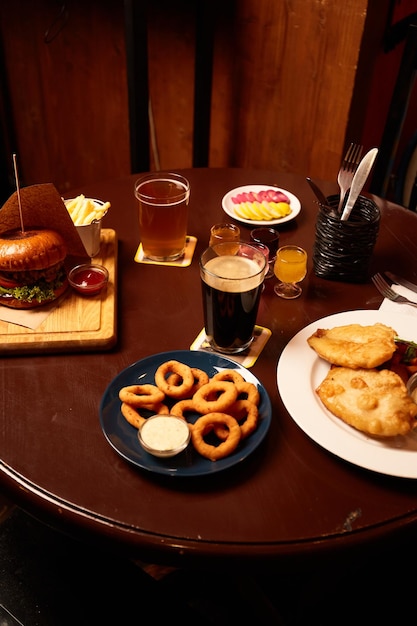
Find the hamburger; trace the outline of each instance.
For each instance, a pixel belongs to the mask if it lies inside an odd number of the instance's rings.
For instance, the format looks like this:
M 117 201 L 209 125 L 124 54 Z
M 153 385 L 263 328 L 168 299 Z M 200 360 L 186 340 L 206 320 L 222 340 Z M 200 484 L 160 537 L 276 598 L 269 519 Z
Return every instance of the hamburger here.
M 65 241 L 59 233 L 53 230 L 41 229 L 28 231 L 16 230 L 6 231 L 0 235 L 0 304 L 11 308 L 24 309 L 30 309 L 44 305 L 55 300 L 67 290 L 68 284 L 64 263 L 67 253 L 67 247 Z

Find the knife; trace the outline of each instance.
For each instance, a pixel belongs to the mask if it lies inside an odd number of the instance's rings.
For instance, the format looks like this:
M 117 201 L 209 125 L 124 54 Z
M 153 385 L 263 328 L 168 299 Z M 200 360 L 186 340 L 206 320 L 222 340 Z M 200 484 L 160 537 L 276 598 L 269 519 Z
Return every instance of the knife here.
M 327 207 L 328 206 L 328 202 L 326 197 L 324 194 L 314 181 L 309 177 L 306 178 L 306 179 L 317 198 L 320 204 Z
M 342 214 L 341 219 L 343 221 L 347 220 L 359 195 L 363 188 L 373 165 L 378 152 L 378 148 L 373 148 L 365 155 L 359 164 L 354 176 L 352 182 L 347 201 Z
M 322 191 L 317 185 L 311 178 L 307 177 L 306 179 L 309 184 L 311 188 L 315 194 L 319 204 L 322 208 L 326 209 L 332 217 L 337 217 L 337 211 L 333 207 L 328 204 L 328 200 Z
M 397 284 L 409 289 L 415 293 L 417 293 L 417 285 L 388 271 L 385 271 L 384 274 L 392 281 Z

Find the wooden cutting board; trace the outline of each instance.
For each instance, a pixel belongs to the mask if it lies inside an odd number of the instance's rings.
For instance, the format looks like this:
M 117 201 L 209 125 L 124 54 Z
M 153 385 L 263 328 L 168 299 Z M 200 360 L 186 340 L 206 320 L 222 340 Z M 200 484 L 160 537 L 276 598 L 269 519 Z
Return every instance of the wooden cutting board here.
M 116 315 L 117 241 L 115 230 L 110 229 L 102 229 L 100 254 L 94 258 L 94 262 L 105 266 L 109 272 L 109 281 L 107 287 L 98 296 L 88 297 L 79 295 L 70 288 L 65 296 L 38 327 L 34 330 L 26 327 L 0 320 L 0 354 L 8 353 L 12 354 L 96 350 L 107 350 L 114 346 L 117 338 Z

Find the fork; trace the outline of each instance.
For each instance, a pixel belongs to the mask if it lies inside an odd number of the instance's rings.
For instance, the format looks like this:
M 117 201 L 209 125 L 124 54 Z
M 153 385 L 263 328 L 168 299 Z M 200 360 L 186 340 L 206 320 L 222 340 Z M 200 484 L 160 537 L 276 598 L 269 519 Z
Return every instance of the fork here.
M 338 207 L 338 211 L 340 214 L 346 194 L 350 187 L 355 172 L 360 160 L 364 146 L 353 143 L 351 143 L 342 162 L 341 166 L 339 170 L 337 179 L 340 189 L 340 198 Z
M 405 297 L 400 295 L 394 291 L 380 274 L 376 273 L 372 278 L 372 280 L 375 285 L 380 293 L 385 297 L 395 302 L 399 303 L 408 304 L 417 307 L 417 303 L 414 302 Z

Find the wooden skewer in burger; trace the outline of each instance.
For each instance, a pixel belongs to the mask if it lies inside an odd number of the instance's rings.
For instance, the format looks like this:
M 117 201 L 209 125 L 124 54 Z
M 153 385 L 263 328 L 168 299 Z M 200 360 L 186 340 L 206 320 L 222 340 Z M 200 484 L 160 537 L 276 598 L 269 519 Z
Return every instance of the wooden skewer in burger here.
M 21 202 L 16 162 L 16 154 L 13 158 L 20 218 L 21 228 L 3 232 L 0 237 L 0 304 L 11 308 L 30 309 L 44 305 L 55 300 L 67 290 L 68 282 L 64 262 L 67 255 L 67 246 L 61 234 L 54 230 L 46 229 L 37 229 L 25 230 Z

